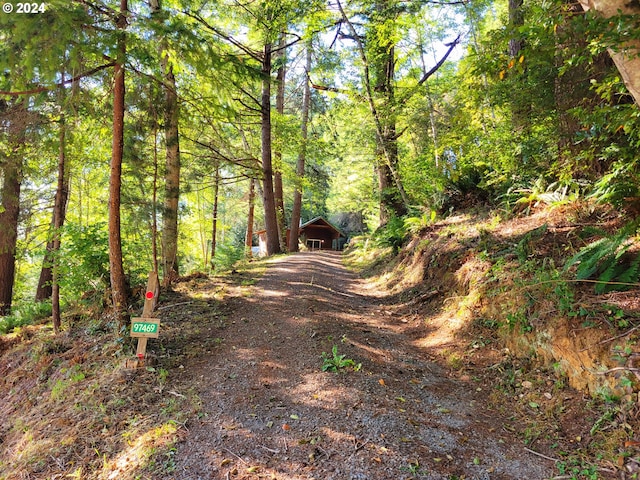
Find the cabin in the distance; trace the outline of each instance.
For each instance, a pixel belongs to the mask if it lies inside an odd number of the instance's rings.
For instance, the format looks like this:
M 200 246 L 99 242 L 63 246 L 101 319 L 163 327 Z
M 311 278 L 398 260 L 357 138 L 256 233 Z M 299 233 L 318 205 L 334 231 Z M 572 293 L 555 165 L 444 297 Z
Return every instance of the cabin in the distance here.
M 319 250 L 342 250 L 347 240 L 347 236 L 339 229 L 321 216 L 318 216 L 300 225 L 299 232 L 299 240 L 300 244 L 310 251 Z M 261 230 L 256 232 L 259 242 L 259 255 L 262 256 L 266 255 L 266 230 Z M 290 229 L 286 229 L 287 241 L 290 234 Z

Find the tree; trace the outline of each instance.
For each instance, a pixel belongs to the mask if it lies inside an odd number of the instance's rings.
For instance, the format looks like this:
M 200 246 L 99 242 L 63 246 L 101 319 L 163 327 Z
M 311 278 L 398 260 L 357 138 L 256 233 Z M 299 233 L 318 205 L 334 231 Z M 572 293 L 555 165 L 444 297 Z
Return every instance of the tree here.
M 162 74 L 163 78 L 162 85 L 164 92 L 164 128 L 166 155 L 165 186 L 165 197 L 163 215 L 162 246 L 162 261 L 165 287 L 170 284 L 173 277 L 178 274 L 178 208 L 180 193 L 180 172 L 181 168 L 179 138 L 179 105 L 177 87 L 173 64 L 168 51 L 165 39 L 161 38 L 159 42 L 159 55 L 161 59 Z M 161 5 L 160 0 L 150 0 L 151 14 L 161 24 L 164 15 Z
M 220 173 L 220 166 L 219 161 L 215 160 L 214 163 L 214 186 L 213 198 L 212 221 L 212 229 L 211 252 L 211 266 L 212 270 L 215 270 L 215 261 L 217 242 L 218 219 L 219 203 L 219 189 L 221 180 Z
M 247 223 L 247 227 L 245 237 L 245 255 L 250 258 L 252 257 L 253 233 L 254 216 L 255 194 L 255 179 L 251 178 L 249 181 L 248 206 Z
M 0 316 L 9 314 L 11 309 L 14 283 L 15 279 L 16 249 L 18 230 L 18 222 L 20 211 L 20 193 L 23 176 L 23 153 L 26 140 L 26 131 L 31 115 L 26 106 L 26 100 L 21 98 L 10 104 L 5 101 L 0 101 L 0 131 L 7 140 L 0 157 L 0 171 L 3 180 L 0 194 Z
M 118 330 L 120 331 L 124 325 L 125 321 L 124 315 L 128 301 L 126 279 L 123 264 L 121 229 L 121 214 L 120 210 L 121 202 L 122 170 L 124 143 L 125 87 L 126 38 L 125 33 L 127 22 L 128 4 L 127 0 L 120 0 L 120 9 L 115 21 L 119 33 L 117 41 L 116 56 L 113 77 L 113 135 L 109 185 L 109 256 L 111 291 L 113 306 L 118 322 Z
M 635 100 L 636 104 L 640 105 L 640 57 L 638 54 L 640 51 L 640 39 L 635 35 L 631 40 L 609 47 L 609 52 L 624 81 L 625 84 Z M 618 16 L 619 13 L 625 16 L 637 16 L 640 12 L 640 6 L 635 2 L 629 2 L 625 0 L 615 0 L 611 1 L 597 0 L 579 0 L 585 11 L 593 10 L 607 19 Z M 626 28 L 622 30 L 629 32 Z
M 364 2 L 365 10 L 368 14 L 365 34 L 359 33 L 339 1 L 338 4 L 343 21 L 349 32 L 345 37 L 355 42 L 362 70 L 363 95 L 368 104 L 375 129 L 376 139 L 376 163 L 380 200 L 380 223 L 384 224 L 392 217 L 401 217 L 408 212 L 409 200 L 400 177 L 398 143 L 397 119 L 403 106 L 416 91 L 414 87 L 403 99 L 397 99 L 395 91 L 395 75 L 397 64 L 395 50 L 399 36 L 397 23 L 400 15 L 415 13 L 419 5 L 407 6 L 394 0 L 376 0 L 372 3 Z M 437 65 L 418 80 L 416 87 L 422 85 L 445 61 L 459 41 L 459 37 L 449 44 L 449 48 Z
M 276 208 L 276 215 L 278 227 L 280 248 L 281 251 L 286 251 L 287 247 L 284 198 L 283 177 L 283 155 L 282 146 L 274 151 L 275 162 L 274 175 L 274 196 Z M 275 105 L 277 113 L 280 119 L 284 114 L 286 70 L 286 36 L 281 32 L 277 56 L 277 65 L 276 86 L 277 88 Z
M 35 301 L 41 301 L 52 298 L 52 313 L 54 328 L 57 332 L 60 326 L 59 286 L 55 280 L 54 266 L 57 253 L 60 248 L 60 230 L 64 224 L 69 191 L 69 177 L 67 157 L 66 153 L 67 147 L 67 119 L 63 109 L 59 121 L 59 135 L 57 180 L 51 224 L 51 230 L 47 241 L 46 250 L 35 296 Z M 65 86 L 59 88 L 60 102 L 64 110 Z M 65 82 L 65 76 L 63 71 L 61 77 L 63 85 Z
M 303 185 L 308 142 L 308 129 L 311 104 L 311 94 L 310 81 L 309 77 L 311 68 L 311 59 L 312 46 L 310 41 L 306 48 L 306 59 L 304 83 L 301 130 L 301 139 L 296 166 L 296 176 L 294 182 L 294 195 L 291 219 L 291 224 L 288 248 L 290 252 L 295 252 L 299 251 L 299 243 L 298 239 L 302 205 Z
M 263 76 L 261 99 L 261 153 L 263 193 L 264 219 L 265 223 L 267 256 L 280 253 L 279 233 L 274 189 L 272 151 L 271 97 L 272 43 L 265 41 L 262 59 L 261 72 Z

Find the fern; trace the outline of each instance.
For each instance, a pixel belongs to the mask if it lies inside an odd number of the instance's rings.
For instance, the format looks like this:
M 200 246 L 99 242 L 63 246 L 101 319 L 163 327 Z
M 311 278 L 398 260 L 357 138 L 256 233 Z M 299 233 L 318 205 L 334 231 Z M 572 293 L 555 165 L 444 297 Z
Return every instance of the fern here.
M 583 280 L 594 278 L 598 280 L 595 286 L 596 293 L 604 293 L 609 291 L 623 289 L 627 287 L 618 283 L 636 283 L 640 278 L 640 254 L 636 257 L 630 265 L 624 262 L 624 255 L 633 244 L 632 240 L 635 235 L 638 224 L 638 220 L 625 225 L 615 236 L 602 238 L 584 247 L 565 264 L 565 271 L 577 264 L 576 279 Z
M 638 254 L 629 267 L 625 270 L 617 277 L 617 281 L 623 283 L 633 283 L 637 282 L 640 278 L 640 254 Z
M 617 238 L 603 238 L 590 244 L 582 249 L 567 262 L 564 270 L 568 270 L 573 265 L 578 264 L 576 272 L 576 278 L 581 280 L 591 278 L 593 274 L 597 271 L 599 266 L 615 252 L 619 245 Z

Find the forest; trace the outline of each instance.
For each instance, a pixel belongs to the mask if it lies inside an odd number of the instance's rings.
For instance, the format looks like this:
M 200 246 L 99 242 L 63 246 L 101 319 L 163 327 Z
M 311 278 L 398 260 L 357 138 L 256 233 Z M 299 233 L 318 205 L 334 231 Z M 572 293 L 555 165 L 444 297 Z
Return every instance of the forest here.
M 630 478 L 640 475 L 637 347 L 640 207 L 640 6 L 627 0 L 56 0 L 30 2 L 3 1 L 0 18 L 0 447 L 0 478 L 198 478 L 195 459 L 209 458 L 212 478 L 445 478 L 527 478 L 553 478 Z M 140 309 L 149 272 L 158 272 L 163 336 L 152 349 L 158 363 L 132 370 L 121 361 L 134 352 L 129 323 Z M 303 230 L 314 222 L 341 234 L 336 244 L 307 242 Z M 272 350 L 288 380 L 259 376 L 278 362 L 257 355 Z M 347 254 L 287 255 L 319 246 L 341 249 L 345 242 Z M 207 431 L 220 404 L 236 415 Z M 291 377 L 317 383 L 292 398 Z M 351 270 L 369 279 L 374 293 L 355 285 Z M 450 450 L 435 450 L 447 431 Z M 206 444 L 220 432 L 230 443 Z M 437 375 L 429 357 L 449 370 Z
M 476 205 L 501 205 L 518 210 L 538 201 L 569 202 L 583 197 L 632 210 L 637 203 L 638 96 L 637 19 L 624 1 L 616 8 L 595 2 L 539 1 L 293 1 L 53 1 L 5 4 L 0 19 L 0 114 L 1 122 L 0 312 L 52 313 L 56 328 L 60 328 L 61 309 L 87 295 L 103 296 L 106 290 L 123 326 L 131 286 L 142 283 L 150 270 L 159 271 L 165 287 L 179 274 L 223 269 L 249 254 L 257 231 L 265 230 L 267 255 L 298 250 L 298 242 L 287 243 L 286 228 L 297 239 L 298 225 L 316 217 L 360 219 L 356 230 L 374 232 L 394 243 L 408 225 Z M 624 278 L 637 277 L 637 265 Z

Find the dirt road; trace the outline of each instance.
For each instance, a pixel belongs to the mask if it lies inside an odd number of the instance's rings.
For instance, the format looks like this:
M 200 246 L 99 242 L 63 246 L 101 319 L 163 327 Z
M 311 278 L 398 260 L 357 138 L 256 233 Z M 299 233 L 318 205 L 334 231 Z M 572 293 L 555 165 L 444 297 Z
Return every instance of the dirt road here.
M 553 463 L 528 451 L 521 440 L 503 428 L 507 420 L 486 406 L 485 393 L 471 380 L 464 382 L 447 376 L 447 372 L 430 360 L 428 352 L 417 348 L 403 332 L 401 319 L 386 314 L 381 299 L 367 294 L 360 281 L 342 267 L 339 254 L 315 252 L 275 258 L 264 276 L 243 296 L 231 299 L 232 310 L 220 328 L 220 319 L 211 319 L 210 327 L 203 326 L 203 352 L 184 363 L 182 387 L 195 387 L 202 403 L 199 416 L 187 424 L 188 433 L 175 455 L 175 472 L 162 478 L 189 479 L 254 479 L 259 478 L 337 480 L 444 479 L 519 479 L 538 480 L 553 477 Z M 334 372 L 322 372 L 323 356 L 331 358 L 334 345 L 339 355 L 355 364 Z

